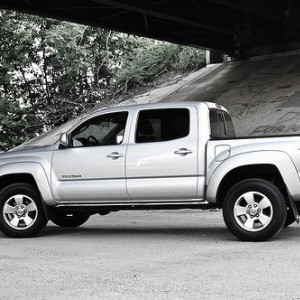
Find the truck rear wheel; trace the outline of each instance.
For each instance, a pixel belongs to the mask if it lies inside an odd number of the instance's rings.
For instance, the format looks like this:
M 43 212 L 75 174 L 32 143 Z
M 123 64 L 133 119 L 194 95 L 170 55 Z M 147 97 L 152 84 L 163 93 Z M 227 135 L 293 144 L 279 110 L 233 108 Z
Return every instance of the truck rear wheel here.
M 287 215 L 287 209 L 285 200 L 279 189 L 273 184 L 265 180 L 257 179 L 250 179 L 241 182 L 233 186 L 227 194 L 224 201 L 223 208 L 223 215 L 225 223 L 230 232 L 238 238 L 242 240 L 251 241 L 263 241 L 271 238 L 278 234 L 285 224 Z
M 17 238 L 30 237 L 35 235 L 41 231 L 47 224 L 47 219 L 45 215 L 39 192 L 35 186 L 23 183 L 17 183 L 9 186 L 0 192 L 0 230 L 8 236 Z
M 78 227 L 83 224 L 89 219 L 90 215 L 84 214 L 80 212 L 71 212 L 61 211 L 57 211 L 55 214 L 55 215 L 51 220 L 53 223 L 61 227 Z

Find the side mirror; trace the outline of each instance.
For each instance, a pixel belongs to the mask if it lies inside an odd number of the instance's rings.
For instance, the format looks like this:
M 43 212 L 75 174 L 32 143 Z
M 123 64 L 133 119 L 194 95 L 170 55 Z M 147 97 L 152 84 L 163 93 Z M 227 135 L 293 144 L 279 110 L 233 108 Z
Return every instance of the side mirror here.
M 124 136 L 122 135 L 117 135 L 116 138 L 116 142 L 117 144 L 121 144 L 123 142 Z
M 61 133 L 60 140 L 60 145 L 64 147 L 64 148 L 68 147 L 68 138 L 67 133 L 63 133 L 62 135 Z

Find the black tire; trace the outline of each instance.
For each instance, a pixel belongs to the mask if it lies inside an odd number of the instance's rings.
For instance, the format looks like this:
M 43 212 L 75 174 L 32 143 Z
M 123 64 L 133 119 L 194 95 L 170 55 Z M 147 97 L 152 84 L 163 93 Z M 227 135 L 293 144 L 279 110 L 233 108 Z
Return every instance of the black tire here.
M 71 227 L 73 228 L 81 226 L 83 224 L 89 219 L 90 215 L 85 214 L 80 212 L 72 212 L 60 211 L 56 211 L 55 215 L 52 217 L 51 221 L 55 224 L 61 227 Z
M 37 235 L 46 225 L 48 221 L 44 212 L 44 211 L 40 194 L 37 188 L 32 185 L 24 183 L 17 183 L 9 186 L 0 192 L 0 230 L 6 235 L 10 237 L 19 238 L 31 237 Z
M 273 237 L 280 232 L 286 222 L 287 210 L 285 199 L 279 189 L 273 184 L 265 180 L 257 179 L 249 179 L 236 184 L 230 189 L 225 198 L 223 206 L 223 215 L 225 223 L 230 232 L 238 238 L 247 241 L 264 241 Z

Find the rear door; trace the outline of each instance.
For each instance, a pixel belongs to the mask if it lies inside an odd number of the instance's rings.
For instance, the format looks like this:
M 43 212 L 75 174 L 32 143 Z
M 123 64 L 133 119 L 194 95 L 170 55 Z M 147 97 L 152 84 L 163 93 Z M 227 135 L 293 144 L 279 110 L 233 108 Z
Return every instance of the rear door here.
M 132 200 L 151 201 L 159 200 L 172 201 L 195 198 L 197 191 L 197 134 L 197 111 L 195 107 L 187 108 L 182 108 L 149 109 L 140 110 L 135 112 L 136 128 L 132 128 L 129 145 L 127 151 L 126 170 L 127 186 L 128 194 Z

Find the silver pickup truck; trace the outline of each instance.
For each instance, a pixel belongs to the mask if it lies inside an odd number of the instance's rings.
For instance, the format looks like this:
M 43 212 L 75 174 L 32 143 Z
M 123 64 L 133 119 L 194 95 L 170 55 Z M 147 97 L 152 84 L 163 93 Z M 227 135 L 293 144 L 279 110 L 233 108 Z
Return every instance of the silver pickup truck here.
M 62 135 L 56 143 L 46 146 L 9 151 L 0 155 L 0 228 L 3 233 L 11 237 L 28 237 L 36 234 L 44 228 L 49 220 L 62 227 L 73 227 L 80 226 L 93 214 L 105 215 L 109 212 L 128 209 L 198 209 L 206 206 L 223 208 L 224 221 L 231 233 L 240 239 L 251 241 L 261 241 L 273 237 L 284 227 L 298 220 L 298 207 L 300 203 L 300 183 L 299 179 L 300 161 L 300 137 L 236 138 L 231 118 L 225 108 L 218 104 L 206 102 L 186 102 L 182 103 L 167 103 L 127 106 L 100 110 L 84 118 Z

